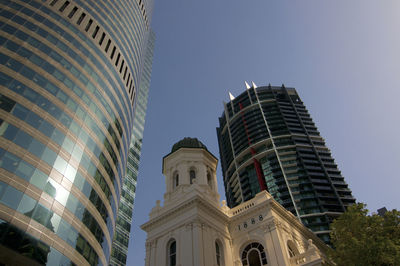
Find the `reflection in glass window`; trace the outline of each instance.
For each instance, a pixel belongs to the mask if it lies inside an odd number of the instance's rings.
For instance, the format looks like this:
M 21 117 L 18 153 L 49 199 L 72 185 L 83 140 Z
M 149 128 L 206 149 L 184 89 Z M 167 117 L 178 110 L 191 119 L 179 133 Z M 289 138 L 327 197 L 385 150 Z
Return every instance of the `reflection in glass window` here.
M 69 265 L 73 263 L 70 260 L 55 249 L 49 246 L 43 242 L 33 237 L 27 233 L 22 231 L 16 227 L 0 219 L 0 244 L 1 244 L 9 248 L 22 255 L 32 259 L 40 264 L 53 265 Z
M 37 202 L 33 199 L 25 194 L 24 194 L 20 203 L 17 209 L 20 212 L 24 214 L 29 217 L 31 216 Z
M 0 202 L 9 207 L 15 210 L 16 210 L 19 204 L 23 194 L 22 192 L 18 190 L 11 186 L 7 186 L 0 200 Z

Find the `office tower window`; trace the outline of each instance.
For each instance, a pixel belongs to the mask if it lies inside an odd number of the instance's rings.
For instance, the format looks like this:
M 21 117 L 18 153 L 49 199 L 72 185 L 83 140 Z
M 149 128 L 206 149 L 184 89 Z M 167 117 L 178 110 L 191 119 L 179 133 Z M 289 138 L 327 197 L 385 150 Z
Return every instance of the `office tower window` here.
M 63 264 L 92 265 L 125 264 L 135 190 L 149 83 L 154 37 L 148 26 L 149 18 L 141 13 L 142 7 L 133 1 L 128 9 L 122 3 L 103 1 L 17 1 L 5 0 L 0 3 L 2 25 L 0 29 L 0 106 L 2 110 L 0 120 L 0 165 L 3 177 L 0 186 L 0 204 L 1 248 L 10 249 L 18 253 L 5 252 L 3 264 L 39 264 L 59 265 Z M 107 40 L 118 52 L 127 70 L 121 75 L 101 45 L 107 35 Z M 128 74 L 134 85 L 139 88 L 140 100 L 130 93 L 124 80 Z M 130 156 L 132 140 L 137 149 L 137 154 Z M 121 225 L 119 215 L 130 218 Z M 11 235 L 15 235 L 15 242 L 9 243 Z M 151 5 L 150 1 L 145 1 L 145 8 Z M 112 247 L 117 241 L 119 249 Z M 140 107 L 135 105 L 136 100 L 141 103 Z M 119 12 L 122 5 L 126 12 Z M 37 234 L 31 232 L 40 232 L 40 241 Z M 123 201 L 124 207 L 117 206 Z M 117 258 L 114 262 L 111 253 Z
M 225 190 L 228 206 L 232 208 L 243 202 L 252 199 L 259 191 L 266 190 L 284 207 L 298 217 L 307 227 L 313 231 L 325 242 L 329 243 L 329 225 L 333 219 L 345 211 L 346 207 L 354 203 L 355 201 L 331 154 L 305 106 L 294 88 L 266 86 L 257 88 L 253 86 L 224 105 L 224 111 L 219 120 L 217 131 Z

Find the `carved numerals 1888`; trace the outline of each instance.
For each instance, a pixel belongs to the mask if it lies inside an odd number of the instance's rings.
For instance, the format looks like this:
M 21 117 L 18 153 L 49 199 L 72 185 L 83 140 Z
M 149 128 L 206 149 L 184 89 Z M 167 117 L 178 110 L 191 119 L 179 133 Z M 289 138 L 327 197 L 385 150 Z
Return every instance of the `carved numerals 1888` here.
M 251 224 L 255 224 L 256 223 L 256 219 L 255 218 L 251 218 Z M 258 216 L 258 220 L 261 221 L 263 220 L 263 216 L 261 214 Z M 243 228 L 247 228 L 248 226 L 247 222 L 244 222 L 243 224 Z M 238 229 L 240 232 L 241 228 L 241 225 L 238 225 Z

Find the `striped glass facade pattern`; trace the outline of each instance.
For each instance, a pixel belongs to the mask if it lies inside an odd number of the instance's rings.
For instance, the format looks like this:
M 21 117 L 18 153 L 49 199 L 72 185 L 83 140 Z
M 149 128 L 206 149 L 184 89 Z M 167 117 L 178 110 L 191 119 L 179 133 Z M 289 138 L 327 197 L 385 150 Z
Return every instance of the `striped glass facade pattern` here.
M 153 32 L 151 31 L 149 36 L 146 54 L 141 78 L 136 100 L 135 104 L 136 104 L 134 115 L 134 128 L 133 128 L 127 163 L 126 175 L 123 183 L 121 199 L 119 205 L 119 210 L 116 223 L 116 230 L 114 236 L 110 265 L 124 265 L 126 264 L 132 218 L 139 166 L 142 144 L 149 89 L 150 87 L 155 36 Z
M 0 228 L 0 263 L 25 265 L 31 263 L 54 265 L 108 265 L 117 221 L 120 198 L 125 193 L 123 188 L 131 140 L 135 126 L 135 108 L 147 50 L 152 2 L 139 0 L 129 1 L 87 0 L 83 1 L 49 0 L 0 0 Z
M 298 217 L 303 223 L 323 240 L 329 243 L 329 224 L 349 206 L 355 202 L 350 190 L 347 185 L 307 110 L 294 88 L 276 87 L 269 86 L 254 88 L 254 86 L 224 105 L 223 115 L 219 119 L 219 126 L 217 130 L 222 168 L 227 202 L 231 208 L 254 197 L 263 188 L 267 189 L 274 198 L 284 207 Z

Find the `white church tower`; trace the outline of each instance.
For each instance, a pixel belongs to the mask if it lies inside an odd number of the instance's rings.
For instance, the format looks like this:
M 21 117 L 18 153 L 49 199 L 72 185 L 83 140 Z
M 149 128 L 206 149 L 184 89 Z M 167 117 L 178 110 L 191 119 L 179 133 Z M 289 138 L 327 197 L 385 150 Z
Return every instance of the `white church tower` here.
M 265 191 L 261 192 L 254 198 L 232 209 L 228 208 L 224 201 L 220 204 L 216 178 L 217 158 L 208 151 L 205 145 L 195 138 L 185 138 L 173 146 L 171 153 L 163 157 L 163 172 L 166 182 L 166 190 L 163 207 L 158 200 L 150 213 L 149 221 L 140 227 L 147 233 L 145 266 L 223 266 L 302 265 L 330 265 L 324 254 L 328 248 L 324 243 L 298 221 L 296 217 L 281 206 Z

